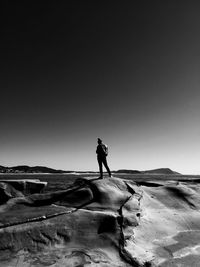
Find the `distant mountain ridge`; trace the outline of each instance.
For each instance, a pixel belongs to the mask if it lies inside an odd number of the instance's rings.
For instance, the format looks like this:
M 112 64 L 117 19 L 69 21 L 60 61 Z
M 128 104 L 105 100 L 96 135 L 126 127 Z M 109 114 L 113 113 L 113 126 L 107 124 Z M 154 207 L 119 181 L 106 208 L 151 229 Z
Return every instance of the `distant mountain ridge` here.
M 113 171 L 113 173 L 125 173 L 134 174 L 138 174 L 143 173 L 141 171 L 128 169 L 119 169 L 121 170 Z
M 20 166 L 16 166 L 10 167 L 0 166 L 0 173 L 65 173 L 68 171 L 61 170 L 57 170 L 55 169 L 42 166 L 33 166 L 33 167 L 25 165 L 18 165 Z
M 156 174 L 171 175 L 169 174 L 177 175 L 175 174 L 179 175 L 180 173 L 174 171 L 169 168 L 160 168 L 156 169 L 143 171 L 133 170 L 125 169 L 121 169 L 117 171 L 113 171 L 116 173 L 122 173 L 137 174 Z
M 159 168 L 157 169 L 149 170 L 142 172 L 144 173 L 146 173 L 149 174 L 147 173 L 152 174 L 181 174 L 179 173 L 174 171 L 169 168 Z
M 0 173 L 71 173 L 75 172 L 80 173 L 97 173 L 94 171 L 71 171 L 59 170 L 43 166 L 34 166 L 22 165 L 10 167 L 1 166 L 0 164 Z M 134 174 L 159 174 L 168 175 L 173 174 L 171 175 L 181 174 L 179 173 L 174 171 L 169 168 L 160 168 L 156 169 L 143 171 L 134 170 L 130 169 L 121 169 L 116 171 L 112 171 L 112 173 L 121 174 L 119 173 Z

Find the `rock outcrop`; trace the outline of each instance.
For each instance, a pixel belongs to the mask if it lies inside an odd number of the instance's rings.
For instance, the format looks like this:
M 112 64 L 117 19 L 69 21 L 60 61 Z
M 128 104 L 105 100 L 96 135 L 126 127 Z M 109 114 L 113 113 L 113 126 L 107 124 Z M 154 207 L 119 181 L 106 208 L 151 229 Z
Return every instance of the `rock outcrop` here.
M 84 266 L 99 267 L 158 266 L 162 267 L 171 266 L 197 266 L 200 259 L 200 248 L 199 244 L 200 232 L 200 199 L 199 195 L 200 189 L 197 183 L 171 181 L 163 182 L 153 181 L 140 183 L 118 178 L 110 179 L 78 179 L 65 190 L 42 194 L 32 194 L 27 196 L 19 195 L 14 191 L 12 197 L 0 206 L 0 266 L 5 267 L 63 266 L 72 267 Z
M 22 197 L 22 196 L 31 194 L 36 193 L 41 193 L 47 184 L 47 182 L 41 182 L 40 180 L 36 179 L 32 180 L 28 179 L 20 180 L 10 180 L 12 179 L 6 180 L 6 179 L 0 181 L 0 204 L 4 204 L 6 202 L 11 198 Z
M 4 266 L 55 266 L 78 266 L 116 266 L 121 267 L 126 266 L 130 266 L 138 260 L 133 258 L 126 249 L 126 238 L 132 235 L 131 228 L 126 232 L 123 230 L 132 226 L 138 225 L 139 218 L 137 215 L 140 209 L 139 204 L 139 198 L 132 198 L 138 188 L 133 184 L 119 179 L 91 180 L 78 179 L 73 185 L 66 190 L 53 193 L 39 194 L 33 194 L 29 196 L 18 196 L 9 200 L 4 205 L 0 205 L 0 259 Z

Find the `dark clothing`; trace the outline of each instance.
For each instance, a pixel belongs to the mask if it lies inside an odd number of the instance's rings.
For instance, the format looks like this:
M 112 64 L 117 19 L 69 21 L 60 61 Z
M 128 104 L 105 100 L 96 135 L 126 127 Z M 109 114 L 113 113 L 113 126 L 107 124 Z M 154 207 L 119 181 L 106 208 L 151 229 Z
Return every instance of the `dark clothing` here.
M 109 175 L 110 176 L 111 176 L 111 172 L 107 164 L 107 161 L 106 156 L 97 156 L 97 158 L 99 166 L 100 177 L 103 177 L 103 164 L 106 169 Z
M 98 145 L 96 150 L 97 156 L 97 158 L 99 166 L 100 177 L 102 178 L 103 176 L 103 164 L 106 169 L 109 175 L 110 176 L 111 176 L 111 172 L 108 166 L 106 157 L 108 153 L 108 150 L 106 145 L 102 143 Z
M 100 144 L 98 144 L 96 151 L 97 155 L 100 156 L 107 156 L 108 152 L 107 145 L 106 145 L 102 143 Z

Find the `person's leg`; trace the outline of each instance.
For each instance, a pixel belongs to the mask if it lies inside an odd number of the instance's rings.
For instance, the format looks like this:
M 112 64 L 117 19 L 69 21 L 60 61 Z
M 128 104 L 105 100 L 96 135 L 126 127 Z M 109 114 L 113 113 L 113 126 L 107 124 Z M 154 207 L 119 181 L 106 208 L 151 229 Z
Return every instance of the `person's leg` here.
M 110 177 L 111 177 L 111 172 L 108 166 L 106 157 L 102 159 L 102 161 Z
M 101 178 L 103 178 L 103 172 L 102 159 L 99 157 L 97 157 L 98 162 L 99 166 L 100 179 Z

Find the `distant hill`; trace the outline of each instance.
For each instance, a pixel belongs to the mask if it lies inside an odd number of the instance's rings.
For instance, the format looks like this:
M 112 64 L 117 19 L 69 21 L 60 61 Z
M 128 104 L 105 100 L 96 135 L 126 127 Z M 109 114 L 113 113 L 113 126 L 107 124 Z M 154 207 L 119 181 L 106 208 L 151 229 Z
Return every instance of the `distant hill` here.
M 22 165 L 10 167 L 1 166 L 0 164 L 0 173 L 71 173 L 75 171 L 69 171 L 59 170 L 42 166 L 34 166 Z M 128 169 L 120 169 L 116 171 L 112 171 L 112 173 L 121 174 L 119 173 L 136 174 L 155 174 L 172 175 L 181 174 L 168 168 L 160 168 L 158 169 L 149 170 L 145 171 L 141 171 Z M 77 173 L 95 173 L 97 172 L 90 171 L 84 172 L 86 171 L 78 171 Z
M 113 173 L 123 173 L 136 174 L 140 174 L 141 172 L 137 170 L 123 169 L 119 169 L 121 170 L 113 171 Z
M 168 175 L 173 174 L 173 175 L 177 174 L 177 175 L 181 173 L 179 173 L 174 171 L 168 168 L 159 168 L 157 169 L 149 170 L 145 171 L 141 171 L 128 169 L 122 169 L 115 171 L 112 172 L 115 173 L 120 173 L 135 174 L 163 174 Z
M 169 168 L 159 168 L 157 169 L 156 169 L 144 171 L 141 173 L 150 174 L 166 174 L 164 175 L 171 174 L 175 174 L 173 175 L 177 174 L 181 174 L 179 173 L 174 171 Z
M 18 166 L 8 167 L 0 166 L 0 173 L 65 173 L 68 171 L 58 170 L 42 166 L 35 166 L 31 167 L 26 165 L 22 165 Z

